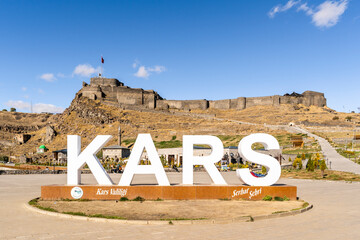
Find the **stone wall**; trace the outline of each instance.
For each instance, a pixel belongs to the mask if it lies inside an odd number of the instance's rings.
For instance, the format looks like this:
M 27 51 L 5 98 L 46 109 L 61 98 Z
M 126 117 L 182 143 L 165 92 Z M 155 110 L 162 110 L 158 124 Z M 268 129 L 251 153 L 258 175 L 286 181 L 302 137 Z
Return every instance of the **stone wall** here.
M 306 106 L 315 106 L 322 107 L 326 106 L 326 99 L 323 93 L 311 91 L 305 91 L 304 93 L 300 94 L 295 93 L 282 96 L 277 95 L 261 97 L 248 97 L 250 98 L 240 97 L 235 99 L 213 100 L 168 100 L 164 99 L 156 92 L 152 90 L 144 90 L 140 88 L 131 88 L 114 78 L 108 78 L 96 77 L 90 79 L 90 85 L 83 83 L 83 87 L 81 91 L 82 96 L 95 100 L 99 100 L 107 103 L 118 104 L 118 106 L 136 106 L 141 108 L 163 110 L 173 109 L 184 110 L 192 110 L 221 109 L 237 109 L 239 110 L 254 106 L 278 106 L 282 104 L 303 104 Z

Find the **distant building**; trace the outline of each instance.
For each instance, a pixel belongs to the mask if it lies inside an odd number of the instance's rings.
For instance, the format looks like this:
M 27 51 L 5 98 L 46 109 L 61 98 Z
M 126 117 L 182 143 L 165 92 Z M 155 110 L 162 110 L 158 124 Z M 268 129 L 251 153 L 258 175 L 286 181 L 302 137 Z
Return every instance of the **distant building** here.
M 169 148 L 157 149 L 157 150 L 159 157 L 163 156 L 168 166 L 172 166 L 174 165 L 178 166 L 182 166 L 183 162 L 183 149 L 184 148 L 181 147 L 177 148 Z M 243 161 L 242 160 L 238 153 L 238 148 L 234 146 L 232 146 L 224 148 L 223 160 L 227 161 L 229 163 L 240 163 Z M 193 152 L 194 156 L 203 156 L 210 155 L 213 149 L 209 148 L 197 146 L 192 147 L 194 148 Z M 147 153 L 143 152 L 141 159 L 146 161 L 148 158 Z
M 127 158 L 130 156 L 130 152 L 131 152 L 129 148 L 118 145 L 112 145 L 114 146 L 105 147 L 101 150 L 103 150 L 103 156 L 104 160 L 106 158 L 114 159 Z
M 62 164 L 67 162 L 67 149 L 60 149 L 62 150 L 57 150 L 52 152 L 53 154 L 53 158 L 55 163 L 56 162 L 58 164 Z
M 43 145 L 39 146 L 39 148 L 37 149 L 37 153 L 42 153 L 47 152 L 48 149 L 47 149 L 45 145 Z

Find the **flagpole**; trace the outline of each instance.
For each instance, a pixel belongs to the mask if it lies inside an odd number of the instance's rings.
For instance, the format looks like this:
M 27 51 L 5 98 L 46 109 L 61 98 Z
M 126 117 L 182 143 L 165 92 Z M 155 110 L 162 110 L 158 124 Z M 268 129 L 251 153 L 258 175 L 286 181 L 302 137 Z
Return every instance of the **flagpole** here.
M 101 55 L 101 77 L 103 77 L 103 58 Z

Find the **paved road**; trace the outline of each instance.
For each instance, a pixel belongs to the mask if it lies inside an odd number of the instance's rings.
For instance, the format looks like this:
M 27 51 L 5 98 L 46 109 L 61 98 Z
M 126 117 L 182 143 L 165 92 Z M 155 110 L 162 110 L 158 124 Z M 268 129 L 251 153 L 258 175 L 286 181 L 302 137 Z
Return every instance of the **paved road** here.
M 327 158 L 330 163 L 331 160 L 331 169 L 334 170 L 349 172 L 360 174 L 360 165 L 355 163 L 352 161 L 344 157 L 337 153 L 337 152 L 326 139 L 323 138 L 311 133 L 304 129 L 297 127 L 293 127 L 293 128 L 302 133 L 304 133 L 316 139 L 320 145 L 323 155 Z
M 255 222 L 207 225 L 163 225 L 159 226 L 137 225 L 123 225 L 111 223 L 99 223 L 59 218 L 35 213 L 24 208 L 23 204 L 29 200 L 40 195 L 40 186 L 47 184 L 65 184 L 67 175 L 0 175 L 0 239 L 116 239 L 230 239 L 356 239 L 360 239 L 360 205 L 359 201 L 360 197 L 359 183 L 332 182 L 288 179 L 280 179 L 279 183 L 285 183 L 298 186 L 298 196 L 314 204 L 314 209 L 299 215 Z M 222 173 L 226 181 L 230 184 L 240 184 L 234 172 Z M 210 180 L 206 173 L 195 173 L 195 183 L 209 183 Z M 134 183 L 156 182 L 153 176 L 143 175 L 145 176 L 135 176 Z M 168 173 L 169 180 L 172 184 L 181 181 L 181 173 Z M 94 183 L 93 175 L 83 175 L 84 183 L 89 184 Z M 119 175 L 111 175 L 116 183 L 119 179 Z

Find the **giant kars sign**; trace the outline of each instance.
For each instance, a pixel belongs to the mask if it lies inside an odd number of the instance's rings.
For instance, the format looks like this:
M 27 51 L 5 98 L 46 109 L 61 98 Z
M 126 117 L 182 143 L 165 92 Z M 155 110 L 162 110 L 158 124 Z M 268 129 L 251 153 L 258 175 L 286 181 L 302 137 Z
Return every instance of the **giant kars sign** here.
M 175 185 L 170 184 L 155 147 L 150 134 L 139 134 L 137 138 L 126 166 L 118 184 L 114 184 L 95 154 L 102 149 L 112 137 L 108 135 L 97 136 L 81 153 L 81 137 L 76 135 L 68 135 L 68 160 L 67 185 L 42 186 L 41 193 L 41 198 L 47 200 L 70 199 L 114 200 L 124 197 L 131 199 L 140 196 L 146 199 L 166 199 L 170 200 L 203 199 L 237 199 L 260 200 L 266 195 L 283 197 L 285 196 L 295 201 L 297 195 L 297 187 L 282 185 L 273 186 L 281 176 L 281 167 L 276 159 L 268 155 L 256 152 L 250 147 L 255 143 L 260 143 L 267 149 L 279 149 L 279 144 L 273 136 L 266 134 L 258 133 L 244 137 L 240 142 L 238 148 L 239 154 L 248 161 L 267 167 L 268 171 L 266 177 L 254 177 L 248 168 L 237 169 L 236 174 L 245 184 L 237 185 L 228 185 L 214 164 L 223 157 L 223 145 L 220 139 L 214 136 L 188 135 L 183 135 L 183 154 L 182 183 Z M 202 165 L 209 175 L 214 184 L 208 185 L 194 185 L 193 165 Z M 133 178 L 135 174 L 154 174 L 158 185 L 131 185 Z M 87 164 L 99 185 L 81 185 L 81 170 Z M 206 156 L 194 156 L 194 145 L 209 145 L 212 150 L 211 154 Z M 139 165 L 141 156 L 146 149 L 151 165 Z
M 223 145 L 220 139 L 214 136 L 198 135 L 183 135 L 183 167 L 182 184 L 193 185 L 193 165 L 203 165 L 205 169 L 211 178 L 214 184 L 221 185 L 228 185 L 214 164 L 222 159 L 223 152 Z M 81 184 L 81 169 L 86 163 L 97 181 L 99 185 L 108 186 L 114 185 L 111 179 L 96 156 L 96 153 L 113 137 L 109 135 L 103 135 L 97 136 L 81 153 L 81 140 L 80 136 L 74 135 L 68 135 L 68 166 L 67 185 L 77 185 Z M 251 174 L 248 168 L 239 169 L 236 171 L 237 175 L 245 183 L 251 186 L 269 186 L 277 182 L 281 174 L 281 167 L 277 160 L 270 156 L 256 152 L 250 147 L 255 143 L 261 143 L 266 149 L 279 149 L 278 141 L 272 136 L 267 134 L 259 133 L 244 137 L 240 142 L 238 148 L 239 154 L 248 161 L 268 167 L 268 172 L 266 176 L 261 178 L 255 177 Z M 130 186 L 130 185 L 135 174 L 154 174 L 160 186 L 169 186 L 170 184 L 160 160 L 150 134 L 139 134 L 135 143 L 123 174 L 118 185 L 121 186 Z M 193 156 L 193 148 L 194 144 L 209 145 L 212 150 L 211 154 L 207 156 Z M 140 159 L 144 149 L 146 149 L 151 165 L 139 165 Z

